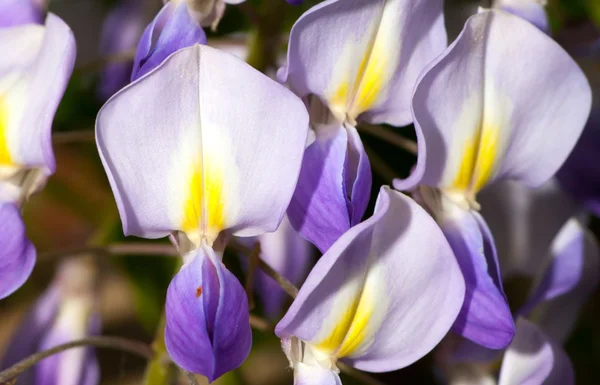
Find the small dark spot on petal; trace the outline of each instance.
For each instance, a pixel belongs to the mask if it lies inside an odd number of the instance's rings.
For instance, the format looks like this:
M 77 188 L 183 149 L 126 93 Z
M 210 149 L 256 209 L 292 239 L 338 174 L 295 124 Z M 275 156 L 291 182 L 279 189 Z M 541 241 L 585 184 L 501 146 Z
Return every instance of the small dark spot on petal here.
M 198 286 L 196 289 L 196 298 L 199 298 L 202 294 L 202 286 Z

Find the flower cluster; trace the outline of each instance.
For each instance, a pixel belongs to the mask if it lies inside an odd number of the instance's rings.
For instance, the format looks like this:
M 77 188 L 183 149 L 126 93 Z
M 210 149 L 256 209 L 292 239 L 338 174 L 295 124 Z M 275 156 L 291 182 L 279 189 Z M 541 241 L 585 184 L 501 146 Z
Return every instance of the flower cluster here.
M 278 321 L 274 329 L 293 372 L 295 385 L 341 385 L 340 368 L 347 365 L 366 372 L 389 372 L 409 366 L 437 348 L 434 361 L 443 369 L 444 382 L 459 384 L 574 384 L 573 367 L 562 347 L 582 306 L 600 278 L 598 245 L 586 227 L 590 215 L 600 215 L 599 103 L 592 100 L 592 89 L 582 69 L 551 36 L 543 3 L 535 0 L 502 0 L 469 16 L 458 36 L 448 45 L 443 0 L 326 0 L 307 10 L 291 27 L 285 60 L 274 80 L 228 52 L 212 47 L 202 26 L 217 28 L 229 1 L 168 0 L 143 31 L 142 1 L 123 0 L 106 21 L 101 50 L 114 54 L 137 47 L 131 63 L 113 63 L 101 74 L 99 94 L 108 100 L 97 114 L 94 139 L 116 201 L 125 235 L 151 239 L 169 237 L 183 263 L 166 290 L 164 341 L 169 356 L 182 369 L 214 380 L 244 363 L 252 347 L 248 292 L 222 259 L 231 243 L 253 249 L 282 276 L 302 286 L 288 309 L 282 289 L 263 273 L 255 280 L 268 319 Z M 75 39 L 65 23 L 34 0 L 0 0 L 0 159 L 0 299 L 10 295 L 26 281 L 35 264 L 35 249 L 26 237 L 19 210 L 55 170 L 50 127 L 74 65 Z M 33 311 L 26 328 L 36 331 L 24 340 L 21 331 L 8 351 L 6 367 L 34 351 L 100 332 L 95 299 L 96 272 L 87 260 L 69 260 Z M 407 177 L 374 189 L 369 156 L 360 134 L 363 127 L 385 125 L 399 127 L 414 124 L 417 158 Z M 98 369 L 92 349 L 80 349 L 74 355 L 61 354 L 38 369 L 31 382 L 97 384 Z M 523 306 L 510 306 L 502 284 L 513 275 L 525 275 L 535 282 Z M 311 243 L 320 251 L 320 259 L 311 266 Z M 373 190 L 377 195 L 372 212 L 367 213 Z M 252 257 L 245 270 L 254 275 Z

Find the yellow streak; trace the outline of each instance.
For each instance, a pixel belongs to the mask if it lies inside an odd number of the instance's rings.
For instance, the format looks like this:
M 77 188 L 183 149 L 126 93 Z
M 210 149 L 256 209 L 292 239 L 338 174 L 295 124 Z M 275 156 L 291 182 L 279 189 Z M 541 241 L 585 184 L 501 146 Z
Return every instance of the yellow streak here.
M 8 107 L 4 97 L 0 96 L 0 166 L 13 166 L 14 162 L 9 151 L 8 144 L 8 139 L 7 135 L 8 127 Z
M 220 169 L 207 161 L 203 168 L 203 162 L 196 162 L 196 165 L 192 169 L 188 184 L 189 188 L 185 204 L 183 220 L 181 226 L 182 230 L 191 238 L 199 237 L 201 239 L 191 239 L 195 242 L 205 238 L 210 244 L 215 240 L 219 233 L 225 226 L 225 207 L 223 185 L 224 187 L 223 174 Z
M 319 349 L 338 358 L 347 357 L 357 350 L 366 337 L 367 331 L 367 326 L 374 310 L 373 302 L 363 291 L 362 295 L 356 297 L 348 308 L 344 313 L 329 336 L 315 346 Z

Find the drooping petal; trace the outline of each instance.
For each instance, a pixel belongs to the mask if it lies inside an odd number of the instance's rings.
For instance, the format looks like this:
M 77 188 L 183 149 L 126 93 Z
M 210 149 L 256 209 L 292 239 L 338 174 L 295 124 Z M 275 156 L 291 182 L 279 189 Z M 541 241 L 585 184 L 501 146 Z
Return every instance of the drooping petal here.
M 0 4 L 0 28 L 4 28 L 18 26 L 28 24 L 43 24 L 45 17 L 45 10 L 43 5 L 43 1 L 37 0 L 3 0 Z
M 36 258 L 36 253 L 35 249 L 26 236 L 24 223 L 22 221 L 18 208 L 11 203 L 0 203 L 0 299 L 4 298 L 11 294 L 23 285 L 30 275 L 35 264 Z
M 308 272 L 311 260 L 311 249 L 310 244 L 299 235 L 294 229 L 286 215 L 282 221 L 279 227 L 275 232 L 263 234 L 257 238 L 260 243 L 261 253 L 261 258 L 283 276 L 294 284 L 299 284 Z M 287 297 L 287 295 L 280 286 L 262 271 L 257 271 L 257 281 L 256 283 L 260 298 L 263 303 L 265 313 L 272 319 L 278 319 L 281 315 L 282 307 Z
M 290 37 L 287 66 L 280 71 L 280 79 L 287 82 L 300 97 L 316 94 L 328 106 L 340 121 L 348 120 L 351 124 L 363 112 L 366 120 L 376 123 L 384 122 L 394 125 L 405 125 L 411 122 L 410 101 L 416 79 L 425 65 L 443 51 L 447 41 L 442 12 L 442 0 L 328 0 L 310 9 L 293 26 Z
M 466 288 L 464 304 L 452 329 L 466 338 L 487 348 L 498 349 L 506 347 L 514 337 L 514 327 L 513 318 L 503 290 L 494 242 L 485 222 L 477 212 L 471 211 L 465 211 L 455 206 L 452 214 L 447 215 L 440 221 L 440 226 L 453 250 L 465 280 Z
M 369 163 L 355 128 L 335 123 L 328 128 L 320 127 L 315 141 L 308 146 L 305 152 L 297 186 L 288 210 L 288 214 L 293 225 L 304 237 L 324 252 L 346 231 L 361 220 L 368 203 L 371 186 L 371 177 Z M 323 133 L 327 129 L 327 134 Z
M 73 68 L 75 57 L 75 43 L 73 35 L 68 26 L 51 12 L 47 17 L 45 26 L 31 24 L 10 28 L 0 29 L 0 44 L 4 53 L 0 57 L 0 181 L 12 176 L 22 169 L 40 169 L 45 176 L 54 173 L 55 163 L 51 145 L 51 126 L 54 114 L 65 89 Z
M 142 34 L 147 23 L 143 10 L 144 0 L 127 0 L 120 3 L 112 9 L 106 17 L 102 27 L 100 50 L 101 55 L 121 54 L 136 48 Z M 106 100 L 120 89 L 129 83 L 133 66 L 133 61 L 125 61 L 127 62 L 113 63 L 108 64 L 100 74 L 99 87 L 98 91 L 101 97 Z
M 597 150 L 600 145 L 600 106 L 596 106 L 593 111 L 587 124 L 577 144 L 564 164 L 557 174 L 557 178 L 563 188 L 576 200 L 583 203 L 587 209 L 591 211 L 595 216 L 600 216 L 600 166 L 597 160 Z
M 516 181 L 503 181 L 495 184 L 483 190 L 478 197 L 481 207 L 481 212 L 494 237 L 502 270 L 503 278 L 520 273 L 533 279 L 546 264 L 549 246 L 564 224 L 573 216 L 577 215 L 581 209 L 561 188 L 555 179 L 551 180 L 539 188 L 532 189 Z
M 538 0 L 494 0 L 494 7 L 516 15 L 528 21 L 544 32 L 549 34 L 550 30 L 550 26 L 547 14 L 546 14 L 544 6 L 542 2 Z
M 549 339 L 534 324 L 520 317 L 517 321 L 517 330 L 514 340 L 506 351 L 500 372 L 499 385 L 571 385 L 575 383 L 573 369 L 568 357 L 561 347 Z
M 98 147 L 117 201 L 125 233 L 145 237 L 162 237 L 175 230 L 181 230 L 198 243 L 202 237 L 212 242 L 221 230 L 230 229 L 234 235 L 251 236 L 275 230 L 284 214 L 296 184 L 307 134 L 308 119 L 305 107 L 291 92 L 233 56 L 203 45 L 196 45 L 176 52 L 154 71 L 124 89 L 108 101 L 99 113 L 96 127 Z
M 394 370 L 409 365 L 431 350 L 447 332 L 454 321 L 464 299 L 464 283 L 457 264 L 447 243 L 434 220 L 412 200 L 384 186 L 380 193 L 373 216 L 348 230 L 322 257 L 309 275 L 288 312 L 276 327 L 276 334 L 284 339 L 294 336 L 303 341 L 322 356 L 341 358 L 360 369 L 377 372 Z
M 598 285 L 600 278 L 600 255 L 597 241 L 577 219 L 571 219 L 563 227 L 552 244 L 550 262 L 541 275 L 538 283 L 528 301 L 518 313 L 526 316 L 533 311 L 531 316 L 545 333 L 555 341 L 564 341 L 572 330 L 583 305 Z
M 238 367 L 246 358 L 250 351 L 252 337 L 249 321 L 248 303 L 244 289 L 234 275 L 226 269 L 212 249 L 204 247 L 197 251 L 192 260 L 188 262 L 174 278 L 167 290 L 165 340 L 167 350 L 175 362 L 186 370 L 206 376 L 211 382 L 225 373 Z
M 184 1 L 177 4 L 168 1 L 152 22 L 146 28 L 139 42 L 131 75 L 132 82 L 146 74 L 155 68 L 165 60 L 170 55 L 180 49 L 197 44 L 207 44 L 206 36 L 203 30 L 196 20 L 193 20 Z
M 573 148 L 582 130 L 590 110 L 591 94 L 589 85 L 581 70 L 556 42 L 529 23 L 518 17 L 500 10 L 488 10 L 471 17 L 454 43 L 426 69 L 415 89 L 413 107 L 416 130 L 422 134 L 426 153 L 420 153 L 415 173 L 404 182 L 396 181 L 395 186 L 400 189 L 406 189 L 420 183 L 441 188 L 458 199 L 474 200 L 475 194 L 484 186 L 494 180 L 505 178 L 517 179 L 532 187 L 541 185 L 557 171 Z M 562 140 L 546 140 L 558 137 Z

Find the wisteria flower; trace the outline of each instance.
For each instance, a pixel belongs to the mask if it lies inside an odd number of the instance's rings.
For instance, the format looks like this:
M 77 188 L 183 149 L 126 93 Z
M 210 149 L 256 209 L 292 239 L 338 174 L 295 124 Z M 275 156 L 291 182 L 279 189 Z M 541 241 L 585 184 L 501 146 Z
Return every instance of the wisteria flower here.
M 324 252 L 349 228 L 362 220 L 371 192 L 371 174 L 369 162 L 356 128 L 357 122 L 384 123 L 400 126 L 412 123 L 410 103 L 413 88 L 420 71 L 447 46 L 441 0 L 420 0 L 409 2 L 402 0 L 328 0 L 311 8 L 294 24 L 290 36 L 287 63 L 278 73 L 278 77 L 308 103 L 315 139 L 306 150 L 299 182 L 288 212 L 292 224 L 307 239 Z
M 400 193 L 383 186 L 380 192 L 373 216 L 350 229 L 338 239 L 316 264 L 287 313 L 276 327 L 276 334 L 282 338 L 282 346 L 294 370 L 295 385 L 341 384 L 336 363 L 339 360 L 362 370 L 377 372 L 391 371 L 410 365 L 434 348 L 449 330 L 461 307 L 464 296 L 464 282 L 449 245 L 433 219 L 414 201 Z
M 221 261 L 223 244 L 229 236 L 253 236 L 276 230 L 283 216 L 296 184 L 307 133 L 308 114 L 302 102 L 288 90 L 233 56 L 203 45 L 195 45 L 177 51 L 153 70 L 122 90 L 107 102 L 98 115 L 96 130 L 98 147 L 117 202 L 125 234 L 151 238 L 172 235 L 184 259 L 184 266 L 172 281 L 167 293 L 165 338 L 168 351 L 177 363 L 187 370 L 205 375 L 211 381 L 242 363 L 249 352 L 251 340 L 247 299 L 243 287 Z
M 43 14 L 38 4 L 28 1 L 7 1 L 0 4 L 0 48 L 3 53 L 0 57 L 0 225 L 4 230 L 0 235 L 0 298 L 8 296 L 22 285 L 32 271 L 36 256 L 35 251 L 25 236 L 18 209 L 29 196 L 43 187 L 47 178 L 55 171 L 55 162 L 51 142 L 51 128 L 54 115 L 72 71 L 75 57 L 75 42 L 72 32 L 64 22 L 52 13 L 48 14 L 43 25 L 38 23 Z
M 477 211 L 480 207 L 475 196 L 483 187 L 499 180 L 516 179 L 530 187 L 539 186 L 553 176 L 572 150 L 587 120 L 591 103 L 590 87 L 580 68 L 552 39 L 523 19 L 501 10 L 483 10 L 468 20 L 462 32 L 444 53 L 429 65 L 415 88 L 412 105 L 418 138 L 419 156 L 413 173 L 405 180 L 396 180 L 394 184 L 397 189 L 413 189 L 418 186 L 417 196 L 436 218 L 451 244 L 466 281 L 467 291 L 464 305 L 453 330 L 488 348 L 502 348 L 508 345 L 514 334 L 513 319 L 503 292 L 494 243 L 487 225 Z

